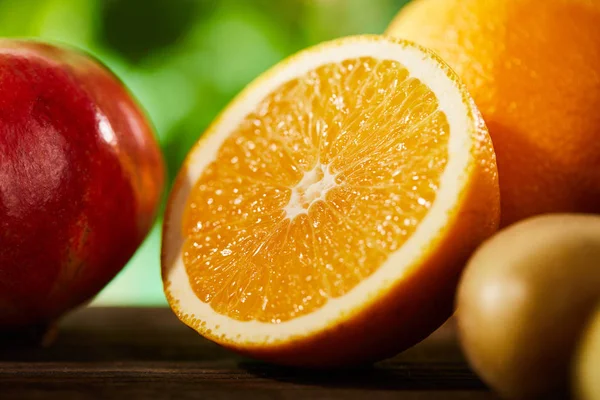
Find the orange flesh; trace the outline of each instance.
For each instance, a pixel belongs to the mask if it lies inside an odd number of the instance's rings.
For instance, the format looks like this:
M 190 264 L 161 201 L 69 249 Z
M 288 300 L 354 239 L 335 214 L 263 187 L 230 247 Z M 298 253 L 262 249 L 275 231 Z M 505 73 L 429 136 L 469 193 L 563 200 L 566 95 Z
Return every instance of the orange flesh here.
M 446 165 L 449 128 L 445 114 L 439 110 L 437 99 L 428 87 L 410 76 L 401 63 L 365 57 L 322 66 L 281 86 L 262 101 L 226 139 L 213 162 L 206 167 L 191 192 L 183 219 L 183 260 L 194 293 L 217 312 L 238 320 L 278 323 L 315 311 L 331 299 L 343 296 L 382 265 L 390 254 L 398 250 L 413 233 L 435 199 L 441 175 Z

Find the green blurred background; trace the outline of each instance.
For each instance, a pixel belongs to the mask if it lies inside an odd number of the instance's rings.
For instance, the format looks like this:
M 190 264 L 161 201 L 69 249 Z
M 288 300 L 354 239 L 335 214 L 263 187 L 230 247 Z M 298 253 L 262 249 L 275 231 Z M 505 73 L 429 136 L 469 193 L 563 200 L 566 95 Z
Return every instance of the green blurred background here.
M 0 36 L 36 37 L 69 44 L 88 51 L 104 62 L 123 80 L 146 110 L 156 129 L 168 166 L 169 186 L 188 150 L 219 111 L 250 81 L 283 58 L 303 48 L 333 38 L 358 33 L 382 33 L 395 14 L 409 0 L 0 0 Z M 126 267 L 94 301 L 95 305 L 166 305 L 162 290 L 159 262 L 161 217 L 145 242 Z

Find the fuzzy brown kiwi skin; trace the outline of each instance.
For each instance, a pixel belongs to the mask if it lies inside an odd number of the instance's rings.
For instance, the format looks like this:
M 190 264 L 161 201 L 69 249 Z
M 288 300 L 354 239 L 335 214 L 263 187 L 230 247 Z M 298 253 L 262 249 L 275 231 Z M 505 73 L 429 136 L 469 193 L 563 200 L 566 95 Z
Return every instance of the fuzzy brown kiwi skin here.
M 470 364 L 483 380 L 507 398 L 528 399 L 565 393 L 569 390 L 570 366 L 578 338 L 600 297 L 600 216 L 557 214 L 532 218 L 505 229 L 484 244 L 471 258 L 462 277 L 457 296 L 457 318 L 460 340 Z

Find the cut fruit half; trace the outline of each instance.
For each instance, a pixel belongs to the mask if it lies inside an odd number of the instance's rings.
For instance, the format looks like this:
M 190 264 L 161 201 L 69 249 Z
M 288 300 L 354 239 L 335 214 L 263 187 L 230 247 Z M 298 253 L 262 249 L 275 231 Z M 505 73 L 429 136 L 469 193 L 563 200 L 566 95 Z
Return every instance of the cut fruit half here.
M 289 365 L 326 366 L 364 362 L 390 356 L 426 337 L 450 315 L 458 277 L 465 261 L 476 246 L 498 229 L 499 201 L 495 156 L 484 124 L 469 95 L 453 73 L 436 55 L 412 43 L 378 36 L 361 36 L 341 39 L 308 49 L 277 65 L 254 82 L 231 103 L 190 152 L 178 176 L 168 203 L 163 235 L 162 271 L 166 297 L 179 318 L 206 338 L 249 355 Z

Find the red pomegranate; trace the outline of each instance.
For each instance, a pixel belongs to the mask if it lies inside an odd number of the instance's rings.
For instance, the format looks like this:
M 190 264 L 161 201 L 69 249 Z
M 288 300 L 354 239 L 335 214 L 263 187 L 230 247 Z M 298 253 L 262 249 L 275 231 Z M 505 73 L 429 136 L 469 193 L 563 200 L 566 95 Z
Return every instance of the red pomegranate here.
M 164 163 L 150 124 L 124 85 L 106 68 L 90 57 L 72 50 L 32 41 L 0 40 L 0 331 L 4 332 L 51 324 L 62 314 L 96 295 L 128 261 L 150 229 L 160 200 L 164 181 Z

